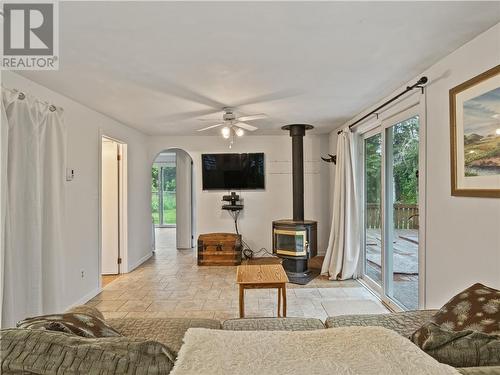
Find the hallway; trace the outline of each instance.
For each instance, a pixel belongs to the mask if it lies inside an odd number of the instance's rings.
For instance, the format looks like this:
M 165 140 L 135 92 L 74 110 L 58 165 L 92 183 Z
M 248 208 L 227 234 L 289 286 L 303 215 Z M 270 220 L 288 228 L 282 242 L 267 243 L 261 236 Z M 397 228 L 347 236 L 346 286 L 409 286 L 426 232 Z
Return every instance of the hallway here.
M 176 227 L 156 227 L 155 230 L 155 247 L 156 253 L 167 251 L 171 252 L 176 250 Z

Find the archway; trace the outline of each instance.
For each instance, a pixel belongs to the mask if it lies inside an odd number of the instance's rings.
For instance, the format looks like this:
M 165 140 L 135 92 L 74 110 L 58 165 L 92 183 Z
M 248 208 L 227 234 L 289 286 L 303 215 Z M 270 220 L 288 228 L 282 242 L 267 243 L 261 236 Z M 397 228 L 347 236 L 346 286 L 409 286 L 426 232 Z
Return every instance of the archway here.
M 193 179 L 192 173 L 193 165 L 192 159 L 186 151 L 176 148 L 170 148 L 160 152 L 153 161 L 151 179 L 151 202 L 154 233 L 154 250 L 190 249 L 193 247 Z

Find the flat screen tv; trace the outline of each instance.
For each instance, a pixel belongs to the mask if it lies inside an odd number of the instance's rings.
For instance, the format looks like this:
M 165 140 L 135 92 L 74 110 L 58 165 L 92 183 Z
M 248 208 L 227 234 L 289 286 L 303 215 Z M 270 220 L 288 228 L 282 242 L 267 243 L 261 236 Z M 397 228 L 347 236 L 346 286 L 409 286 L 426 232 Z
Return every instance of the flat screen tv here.
M 225 153 L 223 154 L 202 154 L 202 172 L 203 190 L 240 190 L 265 189 L 265 172 L 264 153 Z

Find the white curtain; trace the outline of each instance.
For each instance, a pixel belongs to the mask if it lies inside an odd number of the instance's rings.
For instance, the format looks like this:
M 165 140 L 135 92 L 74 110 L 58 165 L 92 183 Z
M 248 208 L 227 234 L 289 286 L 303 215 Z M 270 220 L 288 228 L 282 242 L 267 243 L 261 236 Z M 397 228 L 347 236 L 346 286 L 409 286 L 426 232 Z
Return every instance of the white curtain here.
M 65 195 L 64 188 L 66 131 L 62 116 L 62 110 L 22 93 L 2 88 L 2 149 L 1 191 L 5 199 L 2 206 L 2 240 L 1 257 L 3 264 L 1 327 L 13 327 L 17 321 L 28 316 L 55 312 L 62 308 L 61 299 L 63 292 L 63 241 L 64 205 Z
M 332 280 L 342 280 L 358 277 L 358 263 L 360 247 L 359 217 L 356 172 L 356 151 L 357 137 L 349 130 L 344 130 L 338 135 L 337 148 L 337 162 L 335 172 L 332 224 L 328 246 L 321 272 Z

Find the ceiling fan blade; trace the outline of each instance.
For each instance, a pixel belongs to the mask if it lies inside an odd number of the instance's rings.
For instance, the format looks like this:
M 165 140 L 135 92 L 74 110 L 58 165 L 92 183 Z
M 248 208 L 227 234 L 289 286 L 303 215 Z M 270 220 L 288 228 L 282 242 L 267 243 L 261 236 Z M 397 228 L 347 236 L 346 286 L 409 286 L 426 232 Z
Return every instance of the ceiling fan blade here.
M 274 92 L 275 93 L 266 94 L 247 99 L 233 104 L 232 107 L 238 107 L 258 103 L 278 100 L 290 97 L 297 96 L 303 93 L 303 90 L 293 89 L 285 89 L 287 90 L 282 90 Z
M 196 130 L 199 131 L 199 132 L 211 129 L 217 127 L 224 125 L 225 125 L 224 123 L 221 123 L 213 125 L 200 129 Z
M 227 105 L 183 85 L 173 81 L 167 77 L 161 75 L 144 72 L 133 76 L 117 69 L 107 72 L 111 75 L 118 77 L 124 81 L 129 81 L 139 87 L 148 87 L 148 89 L 158 95 L 172 96 L 179 98 L 205 106 L 210 107 L 205 109 L 191 111 L 187 112 L 166 114 L 166 115 L 150 119 L 150 124 L 155 124 L 166 123 L 172 121 L 179 121 L 202 116 L 207 116 L 221 112 L 222 108 Z
M 215 113 L 220 112 L 220 110 L 210 109 L 203 109 L 205 110 L 200 110 L 181 113 L 177 113 L 169 115 L 161 116 L 153 119 L 149 122 L 158 123 L 163 123 L 175 121 L 179 121 L 186 120 L 192 118 L 197 118 L 195 117 L 210 115 Z
M 237 120 L 240 121 L 244 122 L 247 121 L 251 121 L 265 118 L 269 117 L 267 115 L 262 113 L 263 114 L 258 114 L 246 116 L 238 117 Z
M 198 118 L 197 121 L 204 122 L 215 122 L 220 121 L 220 120 L 222 116 L 221 116 L 217 118 Z
M 238 122 L 234 124 L 236 126 L 249 131 L 254 131 L 258 129 L 258 128 L 252 125 L 244 123 L 245 122 Z
M 219 111 L 225 106 L 224 104 L 190 88 L 167 78 L 163 76 L 155 75 L 146 73 L 144 78 L 146 78 L 149 82 L 150 86 L 165 94 L 174 96 L 193 102 L 210 107 Z

